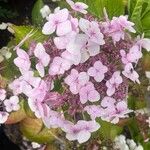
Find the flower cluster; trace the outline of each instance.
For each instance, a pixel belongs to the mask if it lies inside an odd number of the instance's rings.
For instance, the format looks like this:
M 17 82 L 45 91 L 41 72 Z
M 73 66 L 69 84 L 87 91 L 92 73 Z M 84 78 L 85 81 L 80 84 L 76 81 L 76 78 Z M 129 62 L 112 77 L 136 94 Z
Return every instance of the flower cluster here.
M 6 99 L 6 91 L 4 89 L 0 89 L 0 124 L 5 123 L 7 120 L 9 116 L 9 113 L 13 111 L 16 111 L 20 109 L 19 103 L 19 99 L 18 96 L 12 96 L 8 99 Z
M 115 124 L 118 123 L 121 118 L 126 118 L 131 111 L 127 106 L 128 84 L 130 80 L 134 82 L 140 83 L 139 74 L 135 71 L 135 67 L 142 55 L 142 48 L 143 48 L 150 52 L 150 40 L 143 37 L 134 39 L 129 35 L 136 32 L 133 27 L 135 24 L 129 21 L 127 16 L 114 17 L 110 21 L 105 13 L 106 19 L 100 22 L 95 19 L 86 12 L 88 7 L 86 4 L 79 2 L 74 3 L 72 0 L 65 0 L 73 10 L 72 12 L 65 8 L 64 9 L 56 8 L 53 13 L 46 17 L 47 21 L 43 27 L 42 32 L 46 35 L 52 35 L 49 40 L 44 43 L 37 43 L 34 49 L 27 52 L 19 47 L 16 48 L 17 58 L 14 59 L 14 63 L 18 68 L 21 75 L 8 85 L 14 95 L 4 102 L 7 112 L 18 110 L 18 97 L 22 94 L 26 97 L 30 108 L 34 112 L 36 117 L 42 119 L 46 127 L 51 128 L 61 128 L 66 134 L 66 138 L 72 141 L 76 140 L 80 143 L 86 142 L 90 137 L 92 132 L 97 131 L 100 127 L 100 126 L 96 119 L 98 118 Z M 59 80 L 60 84 L 62 91 L 58 90 L 55 83 Z M 0 97 L 3 101 L 5 98 L 5 93 L 2 89 Z M 81 13 L 81 18 L 79 19 L 75 17 L 76 12 Z

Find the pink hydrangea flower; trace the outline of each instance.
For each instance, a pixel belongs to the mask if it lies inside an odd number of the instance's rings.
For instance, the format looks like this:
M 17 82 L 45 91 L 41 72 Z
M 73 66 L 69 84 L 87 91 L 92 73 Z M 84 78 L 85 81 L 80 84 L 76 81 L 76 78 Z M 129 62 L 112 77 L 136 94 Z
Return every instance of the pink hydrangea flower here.
M 94 102 L 100 100 L 100 94 L 96 91 L 92 82 L 88 82 L 87 84 L 80 88 L 79 92 L 80 98 L 81 103 L 84 104 L 89 100 L 90 102 Z
M 75 38 L 75 37 L 77 33 L 73 31 L 63 36 L 57 37 L 54 38 L 54 43 L 58 49 L 66 49 L 67 46 L 70 41 Z
M 55 75 L 64 74 L 64 72 L 70 69 L 71 65 L 71 63 L 67 60 L 61 57 L 56 57 L 52 60 L 54 61 L 50 64 L 49 73 L 51 75 Z
M 29 96 L 31 99 L 36 99 L 40 102 L 42 102 L 43 101 L 45 97 L 47 92 L 49 89 L 47 86 L 46 82 L 43 80 L 41 80 L 39 86 L 32 89 Z
M 33 99 L 29 98 L 28 100 L 28 104 L 30 108 L 34 113 L 37 118 L 41 118 L 41 117 L 38 107 L 38 103 L 39 103 L 37 99 Z
M 124 64 L 131 63 L 137 63 L 140 58 L 142 58 L 143 55 L 138 45 L 134 45 L 129 51 L 129 53 L 125 54 L 127 53 L 123 50 L 120 50 L 120 53 L 122 57 L 122 61 Z
M 114 42 L 115 43 L 121 40 L 122 38 L 124 41 L 125 34 L 125 30 L 127 30 L 133 33 L 135 33 L 136 32 L 134 28 L 133 29 L 134 23 L 131 22 L 127 20 L 129 18 L 126 16 L 121 16 L 119 17 L 112 17 L 114 18 L 110 21 L 108 21 L 104 23 L 103 22 L 104 32 L 108 34 L 108 36 L 111 36 Z
M 100 46 L 97 44 L 93 42 L 87 40 L 84 44 L 84 45 L 81 50 L 81 63 L 83 63 L 87 61 L 91 56 L 95 56 L 100 53 Z M 88 37 L 87 38 L 88 40 Z
M 77 34 L 75 38 L 69 42 L 66 48 L 66 50 L 70 53 L 74 55 L 78 55 L 79 59 L 81 56 L 81 60 L 80 63 L 83 63 L 88 60 L 90 56 L 94 56 L 100 53 L 100 48 L 99 44 L 95 43 L 91 41 L 90 41 L 88 36 L 84 34 Z
M 47 128 L 64 128 L 65 125 L 68 124 L 69 121 L 65 120 L 65 119 L 62 115 L 61 113 L 57 113 L 57 112 L 51 110 L 48 117 L 43 116 L 45 117 L 43 117 L 44 124 L 45 124 Z
M 81 2 L 74 2 L 71 0 L 66 0 L 66 2 L 70 5 L 72 9 L 81 13 L 86 14 L 87 14 L 87 11 L 86 10 L 88 7 L 85 3 Z
M 146 38 L 142 38 L 138 40 L 137 43 L 140 47 L 140 48 L 144 48 L 145 49 L 149 52 L 150 52 L 150 39 Z
M 65 51 L 61 54 L 62 58 L 63 58 L 68 61 L 72 64 L 77 65 L 81 62 L 81 55 L 79 54 L 80 55 L 75 55 L 67 51 Z
M 6 112 L 2 111 L 0 111 L 0 124 L 2 124 L 6 122 L 9 116 L 10 115 Z
M 105 43 L 104 39 L 103 39 L 104 37 L 100 30 L 98 23 L 94 21 L 91 22 L 85 19 L 81 18 L 79 21 L 79 26 L 82 31 L 89 37 L 90 41 L 91 41 L 99 45 L 104 45 Z
M 16 65 L 19 69 L 22 74 L 23 74 L 27 71 L 29 71 L 31 64 L 29 57 L 29 55 L 23 50 L 19 48 L 18 47 L 16 51 L 18 56 L 18 57 L 14 59 L 15 66 Z
M 34 51 L 34 55 L 39 59 L 37 65 L 36 63 L 36 68 L 38 71 L 41 77 L 44 77 L 45 73 L 44 67 L 48 66 L 48 65 L 50 61 L 50 57 L 45 51 L 45 49 L 41 43 L 38 43 L 36 46 L 35 50 Z
M 19 100 L 18 96 L 13 96 L 11 97 L 9 98 L 11 99 L 6 99 L 4 102 L 5 108 L 6 106 L 6 111 L 9 112 L 16 111 L 20 109 Z
M 105 108 L 105 107 L 109 107 L 110 108 L 115 104 L 116 100 L 114 98 L 106 96 L 106 98 L 105 96 L 101 102 L 101 106 Z
M 104 79 L 104 75 L 108 70 L 109 69 L 100 62 L 102 61 L 96 61 L 94 64 L 94 66 L 89 68 L 87 73 L 89 74 L 87 75 L 94 77 L 95 81 L 100 82 Z
M 48 18 L 48 22 L 46 22 L 44 26 L 42 31 L 44 35 L 45 34 L 48 35 L 53 33 L 56 29 L 56 33 L 58 36 L 62 36 L 69 33 L 69 31 L 70 33 L 72 29 L 71 22 L 68 20 L 69 14 L 68 10 L 66 8 L 64 9 L 55 11 L 54 14 L 50 14 Z
M 71 74 L 66 77 L 65 80 L 64 80 L 67 85 L 69 85 L 70 91 L 74 94 L 78 94 L 81 87 L 82 86 L 83 86 L 89 81 L 89 77 L 86 72 L 80 72 L 80 74 L 77 70 L 73 69 L 71 70 Z
M 25 73 L 19 78 L 21 81 L 25 81 L 25 82 L 33 87 L 38 87 L 41 81 L 41 78 L 39 77 L 34 77 L 34 72 L 33 71 L 29 71 Z
M 120 118 L 124 118 L 128 117 L 128 113 L 132 112 L 132 110 L 129 110 L 127 106 L 127 103 L 124 101 L 120 101 L 116 103 L 116 100 L 110 97 L 106 97 L 102 100 L 101 105 L 104 109 L 103 110 L 103 114 L 101 116 L 102 120 L 104 120 L 115 124 L 118 123 Z
M 97 122 L 93 121 L 90 121 L 80 120 L 76 123 L 78 124 L 73 125 L 71 124 L 67 126 L 63 129 L 66 133 L 66 138 L 71 141 L 77 140 L 80 144 L 85 142 L 88 141 L 91 136 L 91 133 L 97 131 L 100 127 L 100 126 Z
M 92 120 L 94 120 L 98 117 L 100 117 L 104 115 L 103 112 L 104 112 L 103 108 L 100 107 L 102 106 L 96 105 L 88 105 L 90 106 L 86 106 L 84 109 L 90 116 Z
M 0 100 L 3 101 L 6 97 L 6 91 L 4 89 L 0 89 Z
M 122 74 L 126 77 L 133 81 L 134 82 L 136 82 L 140 84 L 139 77 L 138 73 L 134 70 L 133 65 L 130 63 L 129 63 L 125 65 L 124 70 L 123 72 L 122 70 Z
M 120 75 L 120 71 L 118 71 L 114 72 L 114 73 L 111 78 L 112 79 L 110 79 L 106 82 L 107 90 L 107 94 L 108 96 L 112 96 L 115 92 L 116 88 L 118 88 L 118 87 L 123 81 L 122 77 Z
M 9 88 L 12 90 L 14 95 L 16 95 L 21 94 L 23 90 L 21 80 L 20 79 L 16 79 L 11 83 L 9 84 Z

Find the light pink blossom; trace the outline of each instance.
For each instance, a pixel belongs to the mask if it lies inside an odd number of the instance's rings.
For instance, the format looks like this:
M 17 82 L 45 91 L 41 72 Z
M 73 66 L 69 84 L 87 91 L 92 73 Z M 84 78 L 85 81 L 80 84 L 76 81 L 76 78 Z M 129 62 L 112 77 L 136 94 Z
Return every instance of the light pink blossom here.
M 112 96 L 115 92 L 116 88 L 118 88 L 118 87 L 123 81 L 122 77 L 120 75 L 120 71 L 118 71 L 114 72 L 114 73 L 111 78 L 112 79 L 110 79 L 106 82 L 107 90 L 107 94 L 108 96 Z
M 149 52 L 150 52 L 150 39 L 146 38 L 142 38 L 138 40 L 137 43 L 140 47 L 140 48 L 144 48 L 145 49 Z
M 139 77 L 138 73 L 134 70 L 133 65 L 130 63 L 129 63 L 125 65 L 124 70 L 123 72 L 122 70 L 122 74 L 126 77 L 133 81 L 134 82 L 136 82 L 140 84 Z
M 87 14 L 87 11 L 86 10 L 88 7 L 85 3 L 81 2 L 74 2 L 71 0 L 66 0 L 66 2 L 70 5 L 72 9 L 81 13 L 86 14 Z
M 100 53 L 100 48 L 99 44 L 95 43 L 91 41 L 90 41 L 88 36 L 84 34 L 77 34 L 75 38 L 71 41 L 70 42 L 67 46 L 66 49 L 68 52 L 74 55 L 78 55 L 78 57 L 81 57 L 81 61 L 79 62 L 83 63 L 89 59 L 91 57 L 89 56 L 94 56 Z
M 31 64 L 29 57 L 29 55 L 23 50 L 19 48 L 18 47 L 16 51 L 18 56 L 18 57 L 14 59 L 15 66 L 16 65 L 19 69 L 22 74 L 23 74 L 27 71 L 29 71 Z
M 65 51 L 61 54 L 62 58 L 63 58 L 69 62 L 70 62 L 70 64 L 78 65 L 81 61 L 81 55 L 80 54 L 76 55 L 73 54 L 67 51 Z
M 69 70 L 72 64 L 70 64 L 72 63 L 67 60 L 61 57 L 56 57 L 52 60 L 54 61 L 50 64 L 49 73 L 51 75 L 57 75 L 64 74 L 65 71 Z
M 93 121 L 90 121 L 80 120 L 76 123 L 78 124 L 73 125 L 71 124 L 67 126 L 63 129 L 66 133 L 66 138 L 71 141 L 77 140 L 80 144 L 85 142 L 88 141 L 91 136 L 91 133 L 97 131 L 100 127 L 100 126 L 97 122 Z
M 105 43 L 104 39 L 103 39 L 104 37 L 100 30 L 98 23 L 95 21 L 91 21 L 91 22 L 85 19 L 81 18 L 79 21 L 79 26 L 82 31 L 89 37 L 90 41 L 91 41 L 99 45 L 104 45 Z
M 101 63 L 101 61 L 96 61 L 94 64 L 94 66 L 89 68 L 87 73 L 89 74 L 87 75 L 94 77 L 94 78 L 97 82 L 101 82 L 104 78 L 104 74 L 108 71 L 108 68 Z
M 44 77 L 45 73 L 44 67 L 48 66 L 48 65 L 50 61 L 50 57 L 45 51 L 45 49 L 41 43 L 38 43 L 36 46 L 36 47 L 34 51 L 34 55 L 38 58 L 38 63 L 36 64 L 36 68 L 38 71 L 41 77 Z
M 66 49 L 67 46 L 70 41 L 74 39 L 77 33 L 73 31 L 63 36 L 57 37 L 54 38 L 54 43 L 58 49 Z
M 139 46 L 138 45 L 134 45 L 134 46 L 130 48 L 129 53 L 125 54 L 127 53 L 123 50 L 120 50 L 120 53 L 122 57 L 122 61 L 124 64 L 133 63 L 137 63 L 140 58 L 142 58 L 143 55 L 141 51 Z
M 36 99 L 40 102 L 42 102 L 44 99 L 48 90 L 49 90 L 45 81 L 43 80 L 41 80 L 39 86 L 32 89 L 32 90 L 29 96 L 31 99 Z
M 96 91 L 92 82 L 88 82 L 87 84 L 80 88 L 79 92 L 80 98 L 81 103 L 83 104 L 87 102 L 89 99 L 90 102 L 94 102 L 100 100 L 100 94 Z
M 62 36 L 68 34 L 70 32 L 71 32 L 72 29 L 71 22 L 68 20 L 69 14 L 68 10 L 65 8 L 66 9 L 59 10 L 54 12 L 54 14 L 50 14 L 48 18 L 48 22 L 46 22 L 42 30 L 43 34 L 50 35 L 48 34 L 52 34 L 56 29 L 56 33 L 58 36 Z
M 9 98 L 11 99 L 6 99 L 4 102 L 5 108 L 6 106 L 6 111 L 9 112 L 16 111 L 20 109 L 19 100 L 18 96 L 13 96 L 11 97 Z
M 84 109 L 90 116 L 92 120 L 94 120 L 98 117 L 100 117 L 104 115 L 103 113 L 104 113 L 103 107 L 102 109 L 101 106 L 97 105 L 88 105 L 90 106 L 86 106 Z
M 106 97 L 102 100 L 101 105 L 104 109 L 103 110 L 103 114 L 101 116 L 102 120 L 104 120 L 110 122 L 114 124 L 118 123 L 120 118 L 124 118 L 128 117 L 128 113 L 132 112 L 132 110 L 129 110 L 127 106 L 127 103 L 124 101 L 122 101 L 116 102 L 115 99 L 114 99 L 110 97 Z
M 10 115 L 6 112 L 2 111 L 0 111 L 0 124 L 2 124 L 6 122 L 9 116 Z
M 17 95 L 22 93 L 23 92 L 23 88 L 22 83 L 20 79 L 16 79 L 11 83 L 9 84 L 9 88 L 12 90 L 14 95 Z
M 81 87 L 82 86 L 83 86 L 89 81 L 89 77 L 86 72 L 80 72 L 80 74 L 77 70 L 73 69 L 71 70 L 71 74 L 66 77 L 65 80 L 64 80 L 67 85 L 69 85 L 70 91 L 74 94 L 78 94 Z
M 103 23 L 104 31 L 108 36 L 111 36 L 114 42 L 115 43 L 121 40 L 122 38 L 124 41 L 125 34 L 125 30 L 127 30 L 133 33 L 135 33 L 136 32 L 134 28 L 133 29 L 134 23 L 127 20 L 129 18 L 126 16 L 121 16 L 119 17 L 112 17 L 114 18 L 110 21 L 106 21 L 108 22 Z
M 6 97 L 6 91 L 4 89 L 0 89 L 0 100 L 3 101 Z

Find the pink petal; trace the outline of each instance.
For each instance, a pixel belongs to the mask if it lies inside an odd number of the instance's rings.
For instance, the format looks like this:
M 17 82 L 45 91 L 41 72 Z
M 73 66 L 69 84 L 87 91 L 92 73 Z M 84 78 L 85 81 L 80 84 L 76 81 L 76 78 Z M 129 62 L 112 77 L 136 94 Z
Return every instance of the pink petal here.
M 77 139 L 80 144 L 85 142 L 89 140 L 91 136 L 91 133 L 87 131 L 83 131 L 85 130 L 81 131 L 80 131 L 78 135 L 78 138 Z
M 108 96 L 112 96 L 115 92 L 115 88 L 108 88 L 106 93 L 107 93 Z
M 54 24 L 50 22 L 46 22 L 43 27 L 42 32 L 43 34 L 48 35 L 52 34 L 56 29 L 56 25 L 54 25 Z
M 36 68 L 38 71 L 41 77 L 44 77 L 45 74 L 44 67 L 41 63 L 37 63 L 39 64 L 36 64 Z
M 57 28 L 56 33 L 58 36 L 62 36 L 67 34 L 72 31 L 71 23 L 68 19 L 67 21 L 61 23 L 57 25 Z
M 55 18 L 58 20 L 60 21 L 58 22 L 64 22 L 68 19 L 69 13 L 69 11 L 65 8 L 61 10 L 60 10 L 55 14 Z
M 100 100 L 100 95 L 96 90 L 92 90 L 92 92 L 91 90 L 88 96 L 89 101 L 91 102 L 95 102 L 99 100 Z
M 95 77 L 96 75 L 96 71 L 94 67 L 90 67 L 88 70 L 88 72 L 87 72 L 89 76 Z

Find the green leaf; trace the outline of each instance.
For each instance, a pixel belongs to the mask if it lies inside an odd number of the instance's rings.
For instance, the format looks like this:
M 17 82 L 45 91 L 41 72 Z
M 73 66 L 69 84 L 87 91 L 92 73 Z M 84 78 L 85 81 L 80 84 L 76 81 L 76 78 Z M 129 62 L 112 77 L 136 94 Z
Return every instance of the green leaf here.
M 142 136 L 139 128 L 137 124 L 137 122 L 135 118 L 131 118 L 130 122 L 127 124 L 129 125 L 127 125 L 131 135 L 132 139 L 134 139 L 137 143 L 143 141 L 143 137 Z
M 8 80 L 10 80 L 14 78 L 15 76 L 19 74 L 19 71 L 16 66 L 15 66 L 13 61 L 16 56 L 16 55 L 15 51 L 11 51 L 12 55 L 10 59 L 6 60 L 2 63 L 3 69 L 1 71 L 1 75 Z
M 114 124 L 112 124 L 108 122 L 100 120 L 98 120 L 98 121 L 101 126 L 100 131 L 99 129 L 100 133 L 100 137 L 102 137 L 105 141 L 105 139 L 109 140 L 108 139 L 114 140 L 114 139 L 117 135 L 121 134 L 121 133 L 123 129 L 123 128 L 118 126 Z
M 75 1 L 79 1 L 83 2 L 89 6 L 88 11 L 89 12 L 96 17 L 101 18 L 99 19 L 103 19 L 104 15 L 103 11 L 105 6 L 106 9 L 109 17 L 110 18 L 112 18 L 114 16 L 119 16 L 124 14 L 125 9 L 125 5 L 126 1 L 124 0 L 93 0 L 95 1 L 91 0 L 77 0 Z M 67 2 L 62 1 L 60 2 L 59 3 L 60 6 L 68 7 L 69 6 L 65 3 Z
M 40 26 L 42 24 L 43 20 L 42 16 L 41 15 L 40 10 L 44 5 L 43 0 L 37 0 L 35 4 L 34 5 L 33 9 L 32 10 L 32 23 L 35 25 Z
M 137 0 L 128 0 L 128 12 L 129 18 L 130 18 L 134 10 L 135 6 L 137 2 Z
M 58 79 L 54 80 L 54 87 L 53 91 L 60 92 L 58 93 L 63 93 L 64 89 L 62 85 L 62 83 L 63 79 L 61 78 L 62 79 Z
M 89 6 L 89 12 L 96 16 L 100 18 L 102 18 L 104 14 L 103 13 L 104 6 L 106 8 L 109 18 L 112 18 L 114 16 L 118 16 L 123 15 L 125 10 L 124 1 L 122 0 L 93 0 L 95 1 L 91 0 L 81 0 Z
M 143 99 L 140 97 L 136 97 L 133 95 L 129 95 L 128 100 L 128 105 L 129 109 L 135 110 L 145 108 L 146 107 L 146 103 L 145 99 Z
M 49 143 L 50 143 L 54 141 L 55 139 L 52 134 L 56 134 L 54 135 L 58 134 L 58 130 L 56 129 L 48 129 L 44 127 L 43 129 L 43 125 L 42 120 L 39 119 L 27 118 L 23 120 L 20 124 L 20 129 L 23 135 L 30 140 L 38 143 L 44 143 L 42 144 Z
M 133 13 L 132 11 L 131 18 L 130 16 L 131 21 L 135 23 L 135 27 L 139 34 L 140 32 L 142 35 L 143 30 L 141 21 L 141 17 L 143 2 L 145 1 L 141 0 L 137 0 L 135 5 L 134 9 L 133 9 L 133 5 L 132 3 L 132 7 L 128 9 L 131 10 L 132 8 L 133 10 Z
M 32 42 L 42 42 L 47 39 L 48 39 L 48 36 L 44 35 L 41 30 L 41 29 L 36 28 L 32 26 L 20 26 L 12 25 L 11 27 L 14 31 L 16 33 L 14 33 L 16 45 L 24 38 L 26 38 L 24 37 L 28 34 L 30 34 L 28 33 L 32 31 L 33 35 L 26 40 L 23 46 L 27 49 L 31 43 Z
M 128 11 L 130 20 L 135 23 L 135 27 L 138 32 L 138 34 L 142 34 L 145 33 L 145 37 L 150 37 L 150 21 L 149 23 L 150 17 L 150 1 L 144 0 L 129 0 L 128 3 Z

